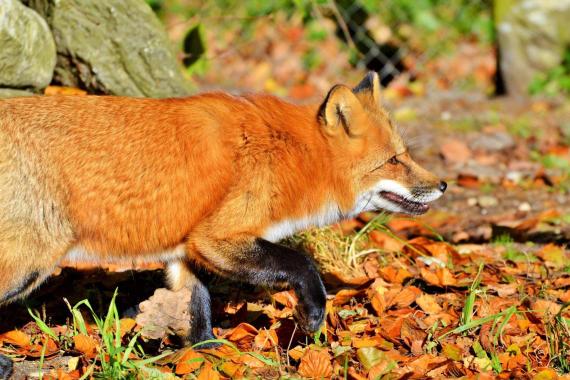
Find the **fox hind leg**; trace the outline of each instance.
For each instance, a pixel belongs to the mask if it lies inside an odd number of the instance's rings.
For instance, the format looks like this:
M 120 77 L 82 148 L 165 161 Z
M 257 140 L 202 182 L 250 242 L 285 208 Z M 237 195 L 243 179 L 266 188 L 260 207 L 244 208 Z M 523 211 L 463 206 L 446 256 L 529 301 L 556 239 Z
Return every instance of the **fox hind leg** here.
M 216 339 L 212 332 L 211 315 L 211 305 L 210 294 L 204 282 L 204 273 L 188 261 L 181 260 L 172 262 L 167 265 L 167 276 L 169 285 L 172 290 L 178 290 L 184 287 L 188 288 L 191 292 L 191 297 L 189 305 L 190 319 L 190 324 L 188 333 L 186 338 L 189 344 L 194 344 L 213 339 Z M 201 344 L 196 348 L 207 348 L 215 346 L 216 344 L 209 343 L 205 344 Z
M 64 236 L 45 236 L 47 231 L 30 227 L 31 223 L 5 223 L 0 223 L 0 307 L 4 304 L 23 298 L 41 284 L 54 270 L 61 258 L 65 255 L 69 240 Z M 10 378 L 13 371 L 13 366 L 10 358 L 0 355 L 0 380 Z M 0 308 L 0 317 L 2 312 Z

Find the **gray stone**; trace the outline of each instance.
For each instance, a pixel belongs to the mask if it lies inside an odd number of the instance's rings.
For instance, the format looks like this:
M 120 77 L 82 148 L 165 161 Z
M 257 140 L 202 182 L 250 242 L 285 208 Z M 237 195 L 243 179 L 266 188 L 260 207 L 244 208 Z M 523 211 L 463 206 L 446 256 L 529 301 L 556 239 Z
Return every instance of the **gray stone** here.
M 490 133 L 478 134 L 469 145 L 474 150 L 482 150 L 490 152 L 494 152 L 503 150 L 511 148 L 515 146 L 515 142 L 512 136 L 506 132 L 499 132 Z
M 0 0 L 0 87 L 25 88 L 32 87 L 41 89 L 47 86 L 51 81 L 56 60 L 56 49 L 52 35 L 44 19 L 31 9 L 26 7 L 16 0 Z
M 530 83 L 539 75 L 547 72 L 562 62 L 564 52 L 570 41 L 570 29 L 568 25 L 570 18 L 570 0 L 495 0 L 494 5 L 495 22 L 497 26 L 501 71 L 508 93 L 517 96 L 527 96 Z
M 29 91 L 23 90 L 4 88 L 0 88 L 0 99 L 5 98 L 20 97 L 27 96 L 31 96 L 35 95 L 35 94 Z
M 479 205 L 484 208 L 488 208 L 493 207 L 498 205 L 498 201 L 496 197 L 490 196 L 484 195 L 486 196 L 479 196 L 477 200 Z
M 163 26 L 144 0 L 28 0 L 28 5 L 39 12 L 47 21 L 51 28 L 55 38 L 58 56 L 54 79 L 61 85 L 84 88 L 91 92 L 120 95 L 158 97 L 186 96 L 189 92 L 188 84 L 182 75 Z

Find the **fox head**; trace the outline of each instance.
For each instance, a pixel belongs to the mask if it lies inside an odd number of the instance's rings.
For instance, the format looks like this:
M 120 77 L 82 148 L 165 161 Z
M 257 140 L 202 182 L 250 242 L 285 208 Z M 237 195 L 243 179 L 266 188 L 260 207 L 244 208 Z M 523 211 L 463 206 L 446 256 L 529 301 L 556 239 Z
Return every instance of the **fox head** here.
M 356 214 L 363 211 L 382 210 L 418 215 L 428 211 L 430 203 L 443 195 L 447 185 L 433 174 L 420 166 L 411 158 L 405 143 L 385 110 L 381 106 L 380 82 L 377 73 L 369 72 L 359 85 L 352 89 L 343 85 L 336 85 L 329 92 L 319 110 L 319 121 L 321 129 L 328 141 L 332 159 L 332 165 L 335 171 L 352 191 L 353 204 L 350 214 Z

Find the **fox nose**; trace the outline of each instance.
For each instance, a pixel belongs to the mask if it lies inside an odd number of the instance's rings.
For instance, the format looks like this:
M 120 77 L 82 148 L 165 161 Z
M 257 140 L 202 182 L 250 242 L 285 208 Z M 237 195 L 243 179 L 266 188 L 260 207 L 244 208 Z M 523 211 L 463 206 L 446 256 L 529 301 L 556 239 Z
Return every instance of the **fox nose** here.
M 447 187 L 447 183 L 445 181 L 441 181 L 439 184 L 439 189 L 442 193 L 445 192 L 445 191 Z

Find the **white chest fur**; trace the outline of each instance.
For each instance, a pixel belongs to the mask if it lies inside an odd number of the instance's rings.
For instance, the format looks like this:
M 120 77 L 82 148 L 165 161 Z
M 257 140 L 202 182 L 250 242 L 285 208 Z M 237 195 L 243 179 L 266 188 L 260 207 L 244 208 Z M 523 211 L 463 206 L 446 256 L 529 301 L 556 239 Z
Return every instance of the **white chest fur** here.
M 334 203 L 330 203 L 319 212 L 305 217 L 294 219 L 287 219 L 274 224 L 267 228 L 263 234 L 263 238 L 269 241 L 274 242 L 278 241 L 299 231 L 312 227 L 319 227 L 331 224 L 337 222 L 342 218 L 342 214 L 338 206 Z

